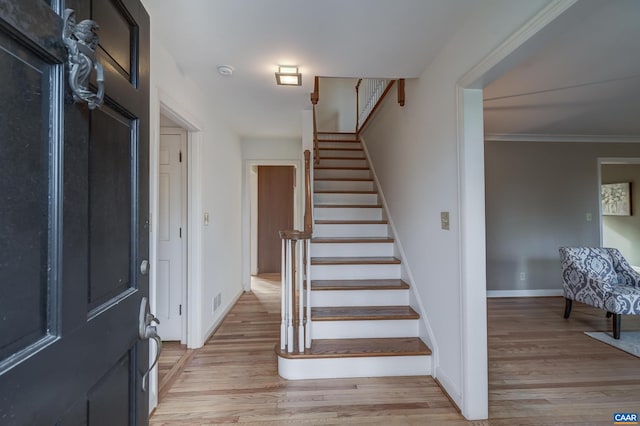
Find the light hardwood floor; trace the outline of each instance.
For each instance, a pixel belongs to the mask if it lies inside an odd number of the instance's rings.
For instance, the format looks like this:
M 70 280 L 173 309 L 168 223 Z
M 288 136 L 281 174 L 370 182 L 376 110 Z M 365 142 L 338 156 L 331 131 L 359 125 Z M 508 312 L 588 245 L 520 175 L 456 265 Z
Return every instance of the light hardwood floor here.
M 592 339 L 582 333 L 586 330 L 607 330 L 610 325 L 601 311 L 575 303 L 571 318 L 566 322 L 562 317 L 562 298 L 489 299 L 489 347 L 490 421 L 466 422 L 430 377 L 420 377 L 287 381 L 278 376 L 274 349 L 279 333 L 279 281 L 254 279 L 252 293 L 245 293 L 209 342 L 192 357 L 163 398 L 150 419 L 150 425 L 243 424 L 278 425 L 374 424 L 383 425 L 539 425 L 579 424 L 611 425 L 613 411 L 640 411 L 640 359 L 624 353 Z M 640 329 L 640 319 L 624 317 L 622 330 Z

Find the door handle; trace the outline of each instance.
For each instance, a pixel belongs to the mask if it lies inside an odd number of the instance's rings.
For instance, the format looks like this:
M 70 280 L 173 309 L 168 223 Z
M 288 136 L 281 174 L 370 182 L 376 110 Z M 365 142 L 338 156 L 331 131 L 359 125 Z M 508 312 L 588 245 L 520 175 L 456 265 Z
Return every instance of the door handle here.
M 142 390 L 146 393 L 148 382 L 148 375 L 158 362 L 162 348 L 162 341 L 160 337 L 157 333 L 157 327 L 152 323 L 160 324 L 160 322 L 154 315 L 150 313 L 150 310 L 147 297 L 143 297 L 141 301 L 139 317 L 139 329 L 138 331 L 140 340 L 153 340 L 156 344 L 156 350 L 155 359 L 143 376 L 142 381 Z

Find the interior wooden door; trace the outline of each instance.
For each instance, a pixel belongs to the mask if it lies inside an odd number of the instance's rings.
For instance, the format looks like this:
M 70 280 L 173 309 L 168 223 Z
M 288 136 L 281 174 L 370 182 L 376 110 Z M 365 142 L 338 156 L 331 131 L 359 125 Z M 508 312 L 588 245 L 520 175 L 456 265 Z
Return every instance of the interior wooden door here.
M 281 269 L 281 242 L 278 231 L 293 229 L 294 205 L 294 166 L 258 166 L 258 273 L 279 273 Z
M 141 389 L 141 379 L 149 364 L 148 342 L 138 338 L 138 318 L 142 299 L 148 295 L 148 277 L 142 263 L 148 259 L 148 213 L 149 17 L 138 0 L 0 0 L 0 128 L 3 136 L 0 145 L 0 195 L 0 313 L 0 423 L 4 425 L 143 425 L 148 423 L 148 394 Z M 97 56 L 104 67 L 105 99 L 103 106 L 90 111 L 86 103 L 74 103 L 69 90 L 66 55 L 61 38 L 63 6 L 75 10 L 77 20 L 94 19 L 100 26 Z M 96 91 L 95 74 L 90 89 Z

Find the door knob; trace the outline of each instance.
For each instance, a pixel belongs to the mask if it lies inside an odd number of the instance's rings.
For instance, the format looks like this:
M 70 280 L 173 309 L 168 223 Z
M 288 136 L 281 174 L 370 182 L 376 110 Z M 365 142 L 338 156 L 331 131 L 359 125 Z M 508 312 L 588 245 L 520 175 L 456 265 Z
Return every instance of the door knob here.
M 149 263 L 147 260 L 143 260 L 141 263 L 140 267 L 140 271 L 142 275 L 147 275 L 149 271 Z
M 150 310 L 147 297 L 143 297 L 141 301 L 139 317 L 139 328 L 138 332 L 140 340 L 153 340 L 156 344 L 156 350 L 155 359 L 143 376 L 142 381 L 142 390 L 146 392 L 148 383 L 148 375 L 158 362 L 162 348 L 162 341 L 160 337 L 157 333 L 157 327 L 152 323 L 160 324 L 160 322 L 154 315 L 150 313 Z

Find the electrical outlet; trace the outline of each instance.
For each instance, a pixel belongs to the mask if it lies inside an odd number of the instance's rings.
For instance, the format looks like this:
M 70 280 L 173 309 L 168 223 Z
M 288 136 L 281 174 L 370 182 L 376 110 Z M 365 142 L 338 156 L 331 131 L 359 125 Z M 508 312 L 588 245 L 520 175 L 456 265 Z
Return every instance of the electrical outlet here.
M 521 272 L 520 275 L 520 280 L 522 281 L 526 280 L 526 274 L 525 272 Z
M 585 217 L 587 222 L 591 222 L 592 220 L 592 214 L 590 213 L 586 213 Z

